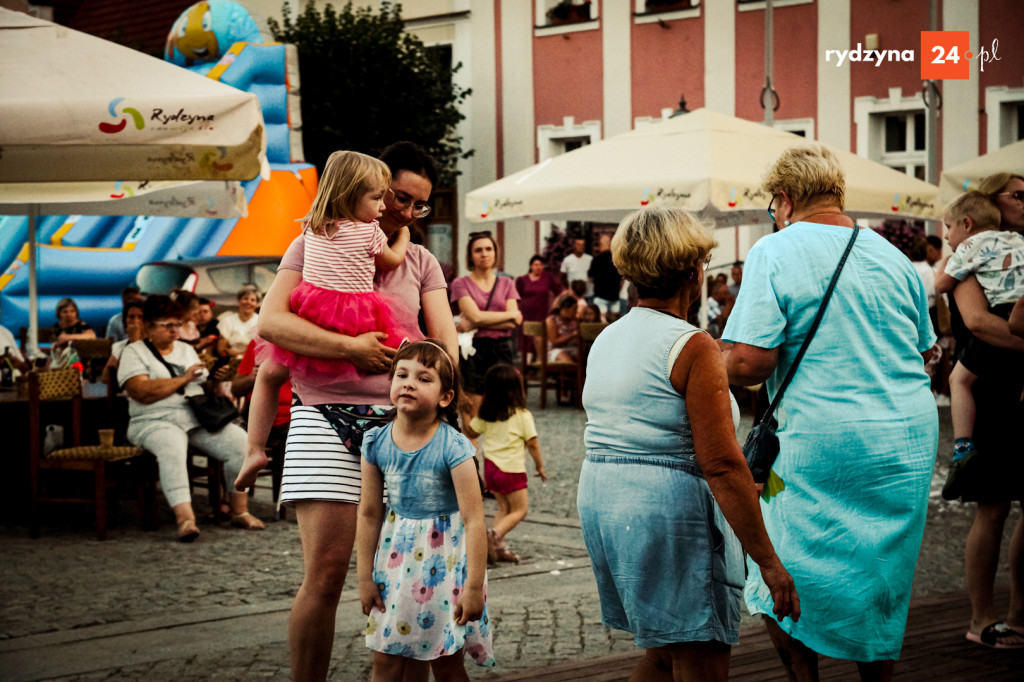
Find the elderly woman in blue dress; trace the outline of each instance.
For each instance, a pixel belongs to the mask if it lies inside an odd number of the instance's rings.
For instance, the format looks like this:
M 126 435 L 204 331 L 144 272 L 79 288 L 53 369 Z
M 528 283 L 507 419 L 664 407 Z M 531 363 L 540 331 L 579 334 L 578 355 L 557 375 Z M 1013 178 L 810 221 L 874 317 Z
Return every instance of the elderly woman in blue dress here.
M 685 321 L 690 302 L 699 297 L 714 240 L 711 231 L 682 210 L 649 207 L 627 217 L 620 225 L 611 244 L 614 265 L 639 291 L 638 306 L 605 329 L 592 346 L 583 398 L 588 420 L 585 432 L 586 455 L 578 490 L 578 512 L 600 595 L 604 624 L 634 633 L 636 646 L 647 651 L 630 680 L 727 680 L 731 645 L 737 642 L 744 569 L 740 542 L 759 567 L 769 587 L 777 617 L 799 618 L 800 604 L 793 582 L 774 550 L 761 520 L 754 483 L 736 440 L 732 406 L 722 355 L 713 338 Z
M 791 679 L 817 680 L 817 654 L 856 661 L 863 680 L 888 680 L 901 650 L 915 566 L 922 538 L 938 436 L 937 412 L 923 361 L 934 341 L 924 286 L 908 258 L 873 231 L 861 228 L 818 329 L 776 411 L 781 450 L 772 470 L 778 478 L 762 499 L 761 507 L 768 533 L 785 566 L 791 571 L 801 598 L 801 621 L 764 619 Z M 722 338 L 734 344 L 725 355 L 730 384 L 751 385 L 765 381 L 773 397 L 804 339 L 856 224 L 844 215 L 845 177 L 834 153 L 813 142 L 785 151 L 766 175 L 763 188 L 773 198 L 769 210 L 779 231 L 760 240 L 748 253 L 740 292 Z M 756 567 L 751 567 L 744 596 L 751 613 L 771 613 L 774 601 Z

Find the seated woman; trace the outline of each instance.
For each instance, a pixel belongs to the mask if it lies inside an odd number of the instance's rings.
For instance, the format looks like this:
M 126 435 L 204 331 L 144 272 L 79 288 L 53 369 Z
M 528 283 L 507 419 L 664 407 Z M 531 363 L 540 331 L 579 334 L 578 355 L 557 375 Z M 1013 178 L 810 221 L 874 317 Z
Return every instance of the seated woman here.
M 260 303 L 260 293 L 253 285 L 245 285 L 237 292 L 238 311 L 225 313 L 218 320 L 218 326 L 220 337 L 218 344 L 218 353 L 241 356 L 256 334 L 259 315 L 256 311 Z
M 579 353 L 577 341 L 579 334 L 576 316 L 577 310 L 577 303 L 572 297 L 562 298 L 558 306 L 546 320 L 548 344 L 548 362 L 562 362 L 571 363 L 578 361 Z
M 120 317 L 123 322 L 126 338 L 114 343 L 111 349 L 111 355 L 103 369 L 101 377 L 102 382 L 109 385 L 113 380 L 116 384 L 118 367 L 121 356 L 128 345 L 142 339 L 145 332 L 143 317 L 143 299 L 132 300 L 125 304 Z
M 72 341 L 82 339 L 96 339 L 96 334 L 87 323 L 80 319 L 78 306 L 71 297 L 65 297 L 59 301 L 56 307 L 57 322 L 52 329 L 54 345 L 62 346 Z
M 171 297 L 176 302 L 183 308 L 182 325 L 179 331 L 179 340 L 195 347 L 201 339 L 196 320 L 199 308 L 199 297 L 191 292 L 179 289 L 172 292 Z
M 200 535 L 192 506 L 187 464 L 187 450 L 190 445 L 225 463 L 225 478 L 230 481 L 237 477 L 246 452 L 247 434 L 233 422 L 216 432 L 210 432 L 200 426 L 185 397 L 201 394 L 208 373 L 191 346 L 177 340 L 183 311 L 180 305 L 163 295 L 153 295 L 144 303 L 143 314 L 146 330 L 145 339 L 128 345 L 121 356 L 117 376 L 129 397 L 129 417 L 128 438 L 132 443 L 153 453 L 158 461 L 162 489 L 175 514 L 178 537 L 181 542 L 190 542 Z M 264 529 L 264 524 L 248 512 L 246 493 L 231 493 L 229 497 L 232 525 L 251 530 Z M 172 376 L 164 362 L 176 370 Z

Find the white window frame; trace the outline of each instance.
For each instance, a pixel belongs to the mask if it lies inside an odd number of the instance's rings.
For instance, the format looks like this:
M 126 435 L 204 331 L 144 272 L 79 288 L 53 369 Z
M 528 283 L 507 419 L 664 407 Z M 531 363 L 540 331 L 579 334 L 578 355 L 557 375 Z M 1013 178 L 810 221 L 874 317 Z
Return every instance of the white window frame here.
M 993 86 L 985 89 L 985 111 L 988 117 L 986 148 L 988 153 L 1017 141 L 1015 133 L 1018 126 L 1018 118 L 1017 106 L 1024 104 L 1024 87 L 1018 88 L 1010 88 L 1006 86 Z
M 815 140 L 815 127 L 813 118 L 799 118 L 795 119 L 783 119 L 773 121 L 773 128 L 790 132 L 802 132 L 805 139 L 810 140 Z
M 762 11 L 766 10 L 766 2 L 763 1 L 759 2 L 736 2 L 738 10 L 742 12 L 749 11 Z M 783 7 L 806 4 L 811 4 L 814 0 L 773 0 L 773 10 Z
M 919 91 L 908 97 L 903 97 L 902 88 L 889 88 L 889 98 L 862 97 L 854 98 L 854 120 L 857 127 L 857 146 L 856 153 L 860 156 L 874 160 L 891 167 L 901 170 L 912 177 L 916 177 L 913 171 L 915 166 L 927 166 L 928 150 L 928 120 L 927 111 Z M 908 144 L 912 146 L 913 116 L 920 113 L 925 115 L 925 148 L 921 150 L 912 150 L 901 152 L 886 152 L 884 147 L 885 135 L 885 117 L 893 115 L 905 115 L 909 116 L 908 131 Z
M 557 25 L 548 24 L 547 12 L 550 8 L 558 4 L 560 0 L 538 0 L 535 4 L 535 27 L 534 36 L 539 37 L 599 29 L 599 0 L 591 0 L 591 17 L 589 21 Z
M 700 0 L 692 0 L 692 7 L 680 10 L 648 12 L 646 5 L 646 0 L 635 0 L 634 5 L 634 24 L 660 23 L 673 20 L 681 19 L 696 18 L 700 16 Z

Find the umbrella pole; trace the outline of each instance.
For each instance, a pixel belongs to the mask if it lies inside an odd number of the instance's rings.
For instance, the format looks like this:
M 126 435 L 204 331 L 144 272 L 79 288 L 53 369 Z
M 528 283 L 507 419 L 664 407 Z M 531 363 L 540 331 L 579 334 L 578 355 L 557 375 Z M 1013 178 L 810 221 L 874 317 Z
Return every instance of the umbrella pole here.
M 37 245 L 37 237 L 36 232 L 39 209 L 38 204 L 30 204 L 28 210 L 29 277 L 29 323 L 26 349 L 29 360 L 33 361 L 39 354 L 38 345 L 38 304 L 37 281 L 37 259 L 36 255 Z

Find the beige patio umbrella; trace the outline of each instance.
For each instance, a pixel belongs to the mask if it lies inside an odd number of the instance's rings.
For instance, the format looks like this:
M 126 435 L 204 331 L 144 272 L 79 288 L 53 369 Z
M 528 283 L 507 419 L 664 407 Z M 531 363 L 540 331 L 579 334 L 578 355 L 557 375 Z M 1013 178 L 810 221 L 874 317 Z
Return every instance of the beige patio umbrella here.
M 943 206 L 962 193 L 977 188 L 981 181 L 989 175 L 999 172 L 1008 172 L 1024 175 L 1024 139 L 945 170 L 941 173 L 939 198 Z
M 264 125 L 257 97 L 123 46 L 0 7 L 0 213 L 28 215 L 30 338 L 32 352 L 37 336 L 36 217 L 43 214 L 150 215 L 228 217 L 245 214 L 244 194 L 237 181 L 269 176 Z
M 803 141 L 803 137 L 704 109 L 639 128 L 553 158 L 470 192 L 466 199 L 466 218 L 475 223 L 517 218 L 617 222 L 632 211 L 647 205 L 675 206 L 708 215 L 720 226 L 766 222 L 770 197 L 760 189 L 762 175 L 784 150 Z M 855 218 L 938 218 L 937 187 L 875 162 L 835 148 L 847 177 L 846 212 Z

